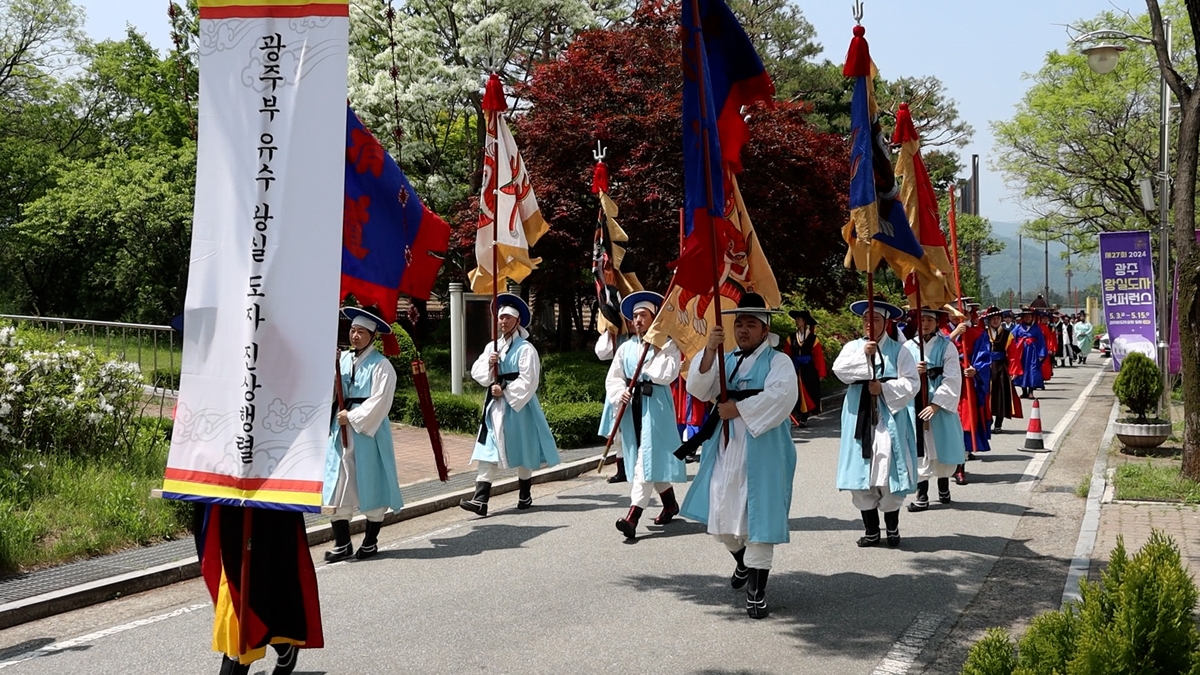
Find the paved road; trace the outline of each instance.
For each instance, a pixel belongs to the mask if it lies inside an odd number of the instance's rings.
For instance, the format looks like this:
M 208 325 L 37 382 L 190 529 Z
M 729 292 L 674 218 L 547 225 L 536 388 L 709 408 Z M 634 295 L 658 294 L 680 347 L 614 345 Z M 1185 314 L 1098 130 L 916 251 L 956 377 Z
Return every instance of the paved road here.
M 1022 519 L 1031 496 L 1025 472 L 1035 455 L 1020 451 L 1025 424 L 998 437 L 996 450 L 970 465 L 972 484 L 953 488 L 954 504 L 901 517 L 902 547 L 862 550 L 853 546 L 862 526 L 848 496 L 834 490 L 838 422 L 828 415 L 812 428 L 796 432 L 799 458 L 791 517 L 792 543 L 777 548 L 768 594 L 773 616 L 759 623 L 745 617 L 743 594 L 727 587 L 732 558 L 695 524 L 679 521 L 664 527 L 644 526 L 637 542 L 627 544 L 612 525 L 628 505 L 627 491 L 593 476 L 535 486 L 535 509 L 515 511 L 515 493 L 496 498 L 492 517 L 477 519 L 456 509 L 387 527 L 382 538 L 385 551 L 375 560 L 318 567 L 327 649 L 302 653 L 301 672 L 330 674 L 461 672 L 528 673 L 843 673 L 902 672 L 923 650 L 932 651 L 980 589 Z M 220 659 L 209 650 L 212 612 L 202 586 L 193 581 L 0 632 L 0 667 L 19 673 L 216 673 Z M 1061 370 L 1042 399 L 1043 428 L 1053 430 L 1100 366 Z M 261 662 L 252 672 L 269 672 L 269 662 Z

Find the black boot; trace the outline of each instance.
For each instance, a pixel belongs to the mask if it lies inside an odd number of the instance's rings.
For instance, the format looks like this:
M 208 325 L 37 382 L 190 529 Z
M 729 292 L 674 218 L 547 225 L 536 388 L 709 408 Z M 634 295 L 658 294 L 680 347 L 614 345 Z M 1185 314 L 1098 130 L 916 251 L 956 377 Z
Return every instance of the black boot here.
M 748 617 L 755 619 L 766 618 L 769 614 L 765 593 L 769 571 L 768 569 L 748 568 L 747 607 Z
M 745 586 L 747 582 L 749 571 L 744 562 L 745 547 L 744 547 L 735 552 L 730 553 L 735 558 L 736 564 L 730 583 L 733 589 L 739 589 Z
M 946 504 L 951 502 L 949 483 L 949 478 L 939 478 L 937 482 L 939 503 Z M 954 478 L 958 479 L 958 473 Z M 966 483 L 965 482 L 959 483 L 960 485 Z
M 606 481 L 611 484 L 628 482 L 626 473 L 624 460 L 623 457 L 618 457 L 615 462 L 616 468 L 616 473 Z
M 530 508 L 533 504 L 531 494 L 532 479 L 518 479 L 519 489 L 519 496 L 517 506 L 517 510 L 525 510 Z
M 364 560 L 374 556 L 378 553 L 377 538 L 383 524 L 382 521 L 378 522 L 374 522 L 368 521 L 364 538 L 355 556 L 358 560 Z
M 657 525 L 664 525 L 670 522 L 679 512 L 679 505 L 674 494 L 673 488 L 669 488 L 659 494 L 663 508 L 659 515 L 652 521 Z
M 272 671 L 272 675 L 290 675 L 295 670 L 298 660 L 298 649 L 295 645 L 287 644 L 274 644 L 272 646 L 277 654 L 276 665 Z
M 248 675 L 250 668 L 250 664 L 242 665 L 238 660 L 227 656 L 223 656 L 220 672 L 219 670 L 220 675 Z
M 488 509 L 488 502 L 490 498 L 491 486 L 491 482 L 477 481 L 474 496 L 470 499 L 464 499 L 460 501 L 460 508 L 473 512 L 482 517 L 486 517 Z
M 1003 418 L 997 417 L 995 420 L 993 427 L 993 433 L 997 433 L 1002 430 L 1002 426 Z
M 880 540 L 880 520 L 878 511 L 875 509 L 861 511 L 863 521 L 865 528 L 865 536 L 859 538 L 856 543 L 860 547 L 872 547 L 877 545 Z
M 907 508 L 909 512 L 919 512 L 927 510 L 929 505 L 928 492 L 929 484 L 927 480 L 918 481 L 918 488 L 916 497 L 913 503 L 908 504 Z
M 643 511 L 642 507 L 631 506 L 626 518 L 616 520 L 616 528 L 624 534 L 627 539 L 635 539 L 637 526 L 640 516 Z
M 965 472 L 965 466 L 962 464 L 958 464 L 953 475 L 956 484 L 961 485 L 967 485 L 967 480 Z M 942 481 L 946 481 L 948 487 L 948 479 L 939 479 L 939 487 Z
M 886 528 L 886 537 L 888 546 L 895 547 L 900 544 L 900 537 L 898 525 L 899 519 L 899 509 L 884 513 L 884 520 Z
M 330 523 L 334 534 L 334 548 L 324 553 L 324 560 L 328 563 L 333 563 L 350 558 L 354 553 L 351 542 L 350 531 L 350 520 L 335 520 Z

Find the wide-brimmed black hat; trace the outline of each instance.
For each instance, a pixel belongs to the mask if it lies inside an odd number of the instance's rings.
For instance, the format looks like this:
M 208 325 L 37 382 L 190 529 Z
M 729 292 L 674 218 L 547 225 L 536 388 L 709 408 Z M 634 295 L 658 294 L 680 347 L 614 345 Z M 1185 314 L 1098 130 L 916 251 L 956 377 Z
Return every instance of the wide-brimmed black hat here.
M 978 318 L 985 319 L 997 315 L 1002 315 L 1002 310 L 996 306 L 992 305 L 987 308 L 986 311 Z
M 795 319 L 800 318 L 804 319 L 807 325 L 816 326 L 818 323 L 807 309 L 802 309 L 800 310 L 790 310 L 788 313 L 791 318 Z
M 736 308 L 723 310 L 721 314 L 738 316 L 745 315 L 749 315 L 759 319 L 765 324 L 769 324 L 771 315 L 779 313 L 779 310 L 773 310 L 768 307 L 764 298 L 759 294 L 750 292 L 743 294 Z

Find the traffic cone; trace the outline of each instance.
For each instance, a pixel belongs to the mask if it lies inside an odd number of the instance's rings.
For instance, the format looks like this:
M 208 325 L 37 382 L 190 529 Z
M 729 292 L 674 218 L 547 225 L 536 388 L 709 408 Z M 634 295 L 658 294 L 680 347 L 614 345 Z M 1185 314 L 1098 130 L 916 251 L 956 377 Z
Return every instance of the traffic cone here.
M 1040 410 L 1040 402 L 1035 398 L 1032 403 L 1032 408 L 1024 444 L 1024 450 L 1042 451 L 1045 450 L 1043 439 Z

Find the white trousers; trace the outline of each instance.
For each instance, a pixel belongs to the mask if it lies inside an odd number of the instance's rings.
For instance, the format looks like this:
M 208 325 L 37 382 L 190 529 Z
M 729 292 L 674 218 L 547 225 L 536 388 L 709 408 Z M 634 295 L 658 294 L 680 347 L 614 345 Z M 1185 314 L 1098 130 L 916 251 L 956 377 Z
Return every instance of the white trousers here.
M 381 507 L 379 508 L 362 512 L 366 519 L 370 522 L 378 523 L 383 521 L 388 507 Z M 351 507 L 338 507 L 332 516 L 330 520 L 341 521 L 346 521 L 350 520 L 356 510 Z
M 498 469 L 497 463 L 484 461 L 478 461 L 478 465 L 477 482 L 482 482 L 493 483 Z M 530 478 L 532 474 L 532 470 L 525 467 L 517 467 L 518 478 L 521 480 L 526 480 Z
M 886 513 L 900 509 L 904 502 L 904 497 L 891 494 L 889 486 L 875 487 L 865 490 L 851 490 L 852 501 L 856 509 L 861 511 L 880 510 Z
M 639 450 L 638 457 L 631 483 L 631 505 L 644 509 L 649 506 L 653 494 L 663 492 L 672 487 L 670 482 L 650 482 L 645 480 L 643 464 L 644 454 Z
M 945 464 L 940 462 L 936 459 L 936 451 L 932 445 L 927 442 L 925 456 L 918 458 L 918 479 L 926 482 L 932 478 L 948 478 L 953 476 L 958 466 Z
M 770 569 L 772 564 L 774 544 L 748 542 L 746 537 L 729 534 L 718 534 L 713 537 L 725 546 L 728 551 L 734 553 L 743 548 L 746 549 L 743 560 L 746 567 L 757 569 Z

